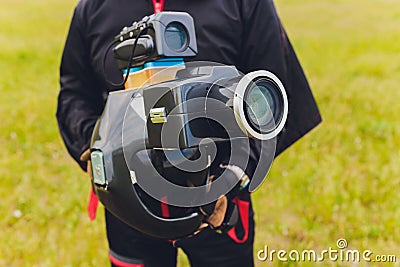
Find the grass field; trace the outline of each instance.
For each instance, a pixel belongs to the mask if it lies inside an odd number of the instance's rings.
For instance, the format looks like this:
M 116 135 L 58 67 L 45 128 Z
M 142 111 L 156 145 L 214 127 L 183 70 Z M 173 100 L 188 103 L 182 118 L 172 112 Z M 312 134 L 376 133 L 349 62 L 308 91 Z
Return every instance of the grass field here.
M 305 0 L 276 0 L 277 8 L 311 84 L 324 119 L 322 124 L 276 160 L 266 182 L 254 195 L 257 229 L 255 252 L 267 245 L 271 249 L 293 250 L 336 248 L 336 240 L 343 237 L 348 241 L 349 249 L 370 250 L 375 254 L 394 254 L 400 258 L 400 163 L 400 89 L 400 2 L 396 0 L 333 0 L 327 1 Z M 84 174 L 69 157 L 59 136 L 54 115 L 58 90 L 58 69 L 61 53 L 75 1 L 2 0 L 0 12 L 0 196 L 0 266 L 107 266 L 107 250 L 102 210 L 95 222 L 89 222 L 86 212 L 89 182 Z M 312 266 L 316 263 L 257 262 L 257 266 Z M 347 266 L 352 264 L 342 262 L 331 263 L 327 261 L 319 265 Z M 370 263 L 371 266 L 392 266 L 394 263 Z M 180 267 L 187 266 L 185 258 L 180 256 Z

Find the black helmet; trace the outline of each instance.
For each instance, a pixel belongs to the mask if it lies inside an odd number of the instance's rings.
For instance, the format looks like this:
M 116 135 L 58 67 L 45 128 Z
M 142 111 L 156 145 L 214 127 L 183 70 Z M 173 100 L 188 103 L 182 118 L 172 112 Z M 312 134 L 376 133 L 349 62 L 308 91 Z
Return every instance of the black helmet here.
M 193 234 L 203 222 L 204 216 L 199 208 L 215 201 L 222 195 L 226 195 L 240 187 L 238 178 L 229 170 L 220 168 L 220 164 L 228 164 L 244 170 L 252 179 L 250 185 L 242 184 L 240 189 L 254 191 L 264 179 L 274 158 L 276 137 L 283 128 L 286 121 L 288 106 L 287 96 L 280 80 L 268 71 L 257 71 L 244 75 L 237 71 L 235 67 L 207 62 L 186 63 L 186 67 L 178 72 L 175 80 L 157 84 L 138 89 L 118 91 L 110 93 L 104 110 L 94 129 L 91 144 L 91 157 L 94 189 L 99 199 L 110 212 L 132 227 L 144 233 L 158 238 L 173 239 Z M 172 212 L 168 218 L 158 210 L 161 203 L 168 206 Z

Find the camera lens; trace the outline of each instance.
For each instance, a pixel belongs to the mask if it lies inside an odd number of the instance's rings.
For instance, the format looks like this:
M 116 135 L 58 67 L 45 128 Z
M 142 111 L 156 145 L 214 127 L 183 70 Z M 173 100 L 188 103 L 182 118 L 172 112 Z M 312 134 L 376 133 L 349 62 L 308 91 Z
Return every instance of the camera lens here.
M 267 133 L 273 131 L 280 122 L 283 110 L 282 101 L 278 89 L 277 85 L 272 81 L 264 78 L 260 78 L 252 82 L 245 94 L 245 98 L 244 107 L 246 117 L 250 123 L 251 127 L 260 133 Z
M 175 51 L 178 52 L 184 51 L 187 47 L 189 42 L 188 37 L 189 39 L 188 34 L 186 29 L 181 23 L 177 22 L 173 22 L 169 24 L 168 24 L 165 31 L 165 41 L 167 45 L 170 49 Z

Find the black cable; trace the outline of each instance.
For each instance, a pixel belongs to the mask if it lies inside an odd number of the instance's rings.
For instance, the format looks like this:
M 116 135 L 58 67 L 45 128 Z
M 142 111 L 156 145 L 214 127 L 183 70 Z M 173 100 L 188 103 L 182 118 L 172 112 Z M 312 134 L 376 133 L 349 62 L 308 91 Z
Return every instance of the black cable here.
M 120 86 L 122 85 L 115 84 L 110 80 L 108 78 L 105 71 L 105 65 L 107 56 L 110 50 L 113 46 L 119 42 L 118 40 L 114 40 L 114 41 L 110 43 L 110 44 L 107 48 L 103 58 L 102 65 L 102 69 L 103 75 L 107 83 L 114 86 Z
M 103 76 L 104 76 L 107 83 L 111 85 L 116 87 L 120 87 L 124 85 L 125 84 L 127 80 L 129 75 L 130 69 L 132 66 L 134 55 L 135 50 L 139 39 L 142 34 L 150 27 L 147 26 L 143 28 L 139 31 L 139 33 L 134 37 L 136 38 L 134 44 L 133 43 L 131 54 L 127 68 L 127 73 L 122 83 L 115 83 L 108 79 L 105 70 L 105 64 L 107 56 L 110 50 L 113 46 L 119 42 L 119 40 L 114 40 L 107 48 L 105 54 L 103 58 L 103 62 L 102 66 Z

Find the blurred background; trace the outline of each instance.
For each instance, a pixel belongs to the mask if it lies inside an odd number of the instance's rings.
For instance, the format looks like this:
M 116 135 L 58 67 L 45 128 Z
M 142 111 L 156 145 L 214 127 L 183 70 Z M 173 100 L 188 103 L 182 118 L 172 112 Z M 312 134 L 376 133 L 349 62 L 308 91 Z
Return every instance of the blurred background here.
M 328 1 L 306 0 L 276 0 L 276 5 L 282 21 L 294 46 L 311 85 L 324 120 L 321 125 L 276 159 L 266 181 L 253 195 L 256 214 L 256 234 L 255 253 L 266 246 L 274 250 L 335 249 L 338 238 L 347 239 L 349 249 L 370 250 L 375 254 L 395 254 L 400 260 L 400 162 L 400 74 L 400 0 L 332 0 Z M 77 1 L 41 0 L 1 0 L 0 19 L 0 183 L 0 266 L 108 266 L 106 237 L 104 228 L 103 209 L 99 209 L 97 221 L 90 222 L 86 214 L 86 207 L 89 191 L 89 180 L 69 156 L 58 133 L 55 117 L 56 103 L 58 92 L 58 70 L 61 54 L 72 13 Z M 261 262 L 256 260 L 258 266 L 313 266 L 317 263 Z M 331 263 L 326 261 L 322 265 L 345 266 L 352 265 L 344 262 Z M 185 257 L 181 254 L 179 267 L 189 266 Z M 388 263 L 370 264 L 376 266 L 393 266 Z

